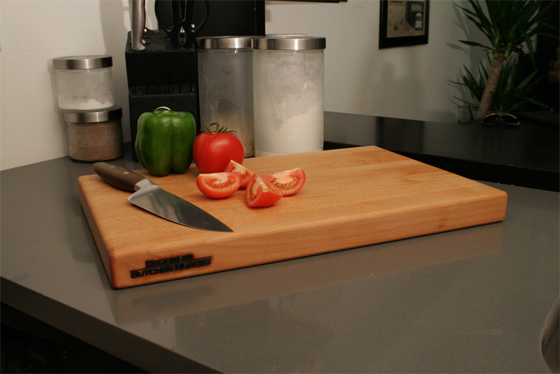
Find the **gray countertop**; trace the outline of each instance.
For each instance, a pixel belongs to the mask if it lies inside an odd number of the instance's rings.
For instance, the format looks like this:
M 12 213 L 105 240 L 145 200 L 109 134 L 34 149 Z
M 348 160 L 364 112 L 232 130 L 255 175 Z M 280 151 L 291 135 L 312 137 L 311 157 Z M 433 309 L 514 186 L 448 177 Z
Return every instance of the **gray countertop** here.
M 91 165 L 72 162 L 67 157 L 3 171 L 1 175 L 1 288 L 2 302 L 149 372 L 221 371 L 226 372 L 349 372 L 543 373 L 548 371 L 540 352 L 540 336 L 545 320 L 559 294 L 559 194 L 555 192 L 487 183 L 509 194 L 507 217 L 504 222 L 288 261 L 121 290 L 112 290 L 78 199 L 78 176 L 93 173 Z M 113 163 L 134 169 L 141 167 L 126 157 Z

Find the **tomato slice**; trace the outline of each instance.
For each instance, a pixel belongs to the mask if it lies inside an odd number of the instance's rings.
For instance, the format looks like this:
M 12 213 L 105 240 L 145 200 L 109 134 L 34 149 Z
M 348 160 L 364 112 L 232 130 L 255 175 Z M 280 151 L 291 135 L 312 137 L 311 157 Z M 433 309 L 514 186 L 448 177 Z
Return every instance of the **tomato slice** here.
M 233 160 L 231 160 L 226 167 L 224 171 L 227 172 L 236 172 L 241 174 L 242 182 L 240 188 L 246 188 L 250 180 L 253 176 L 254 172 L 244 166 Z
M 265 207 L 272 206 L 282 198 L 283 194 L 278 188 L 266 180 L 255 174 L 250 180 L 245 193 L 246 204 L 250 207 Z
M 306 175 L 302 169 L 298 167 L 298 168 L 288 170 L 266 175 L 262 175 L 262 178 L 270 182 L 281 190 L 284 196 L 292 195 L 299 191 L 303 186 L 306 180 Z
M 240 188 L 242 179 L 240 174 L 235 172 L 222 172 L 224 173 L 203 174 L 199 174 L 196 179 L 197 186 L 202 193 L 211 198 L 218 199 L 229 197 Z

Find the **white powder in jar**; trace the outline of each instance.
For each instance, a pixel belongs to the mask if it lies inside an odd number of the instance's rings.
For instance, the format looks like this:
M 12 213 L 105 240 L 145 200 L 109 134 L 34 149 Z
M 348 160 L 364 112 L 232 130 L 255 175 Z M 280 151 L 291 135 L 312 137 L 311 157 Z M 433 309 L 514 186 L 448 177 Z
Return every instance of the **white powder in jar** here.
M 67 110 L 87 110 L 104 109 L 112 107 L 114 104 L 113 99 L 103 102 L 93 99 L 90 99 L 86 101 L 73 98 L 65 97 L 59 94 L 59 108 Z
M 314 151 L 319 151 L 323 149 L 324 127 L 324 111 L 322 101 L 313 106 L 305 113 L 292 116 L 284 120 L 280 123 L 276 123 L 270 116 L 268 121 L 263 120 L 259 122 L 260 126 L 255 129 L 255 155 L 258 157 L 294 153 L 298 153 Z
M 254 116 L 255 156 L 264 156 L 318 151 L 323 149 L 324 110 L 323 99 L 323 52 L 319 50 L 297 51 L 255 51 L 254 60 Z
M 92 110 L 109 108 L 114 105 L 111 68 L 98 68 L 100 69 L 82 70 L 56 70 L 59 108 L 65 110 Z

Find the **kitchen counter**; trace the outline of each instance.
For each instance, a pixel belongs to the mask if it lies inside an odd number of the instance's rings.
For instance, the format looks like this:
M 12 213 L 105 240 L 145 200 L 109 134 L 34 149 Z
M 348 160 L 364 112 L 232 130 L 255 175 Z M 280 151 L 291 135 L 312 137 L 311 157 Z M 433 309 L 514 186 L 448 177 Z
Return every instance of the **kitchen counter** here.
M 331 112 L 325 112 L 325 145 L 326 149 L 354 146 L 374 145 L 463 176 L 473 179 L 555 191 L 560 191 L 560 173 L 559 134 L 560 122 L 539 121 L 527 114 L 520 116 L 520 126 L 482 126 L 480 120 L 471 122 L 450 124 L 433 122 Z
M 131 365 L 133 369 L 155 372 L 348 372 L 544 373 L 548 371 L 540 351 L 541 335 L 545 321 L 559 294 L 559 193 L 551 191 L 484 182 L 508 193 L 508 212 L 504 222 L 248 268 L 120 290 L 112 289 L 78 199 L 78 176 L 93 173 L 91 164 L 77 163 L 65 157 L 1 172 L 1 297 L 8 314 L 2 314 L 3 321 L 18 327 L 18 319 L 30 318 Z M 128 154 L 114 163 L 132 169 L 141 168 Z

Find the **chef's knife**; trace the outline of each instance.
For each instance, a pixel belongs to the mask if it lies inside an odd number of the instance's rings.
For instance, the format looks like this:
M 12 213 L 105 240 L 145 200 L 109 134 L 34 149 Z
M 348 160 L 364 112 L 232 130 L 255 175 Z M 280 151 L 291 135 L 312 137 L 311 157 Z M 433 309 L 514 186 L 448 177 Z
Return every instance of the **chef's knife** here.
M 127 198 L 131 203 L 151 213 L 176 223 L 190 227 L 205 230 L 223 232 L 234 232 L 230 228 L 208 213 L 192 204 L 166 191 L 148 179 L 125 168 L 113 165 L 103 162 L 98 162 L 93 165 L 94 171 L 107 183 L 117 188 L 134 193 Z

